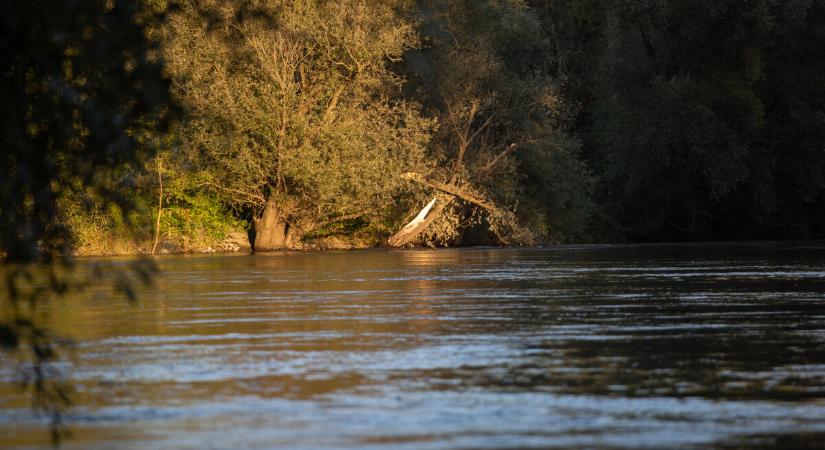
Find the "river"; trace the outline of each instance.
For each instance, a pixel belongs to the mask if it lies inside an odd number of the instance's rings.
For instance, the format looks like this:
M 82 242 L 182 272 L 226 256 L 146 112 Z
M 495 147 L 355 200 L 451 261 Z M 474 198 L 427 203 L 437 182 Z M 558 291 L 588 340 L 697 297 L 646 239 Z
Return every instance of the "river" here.
M 504 448 L 822 448 L 825 437 L 825 242 L 754 244 L 567 246 L 544 249 L 467 249 L 328 252 L 222 256 L 170 256 L 156 259 L 162 271 L 153 290 L 141 290 L 134 304 L 115 293 L 74 297 L 52 304 L 54 331 L 75 341 L 62 366 L 75 390 L 66 420 L 74 435 L 61 444 L 65 449 L 352 448 L 383 449 Z M 14 386 L 15 368 L 6 354 L 0 376 L 0 448 L 40 448 L 48 445 L 45 420 L 31 414 L 27 398 Z M 115 270 L 129 260 L 111 260 Z

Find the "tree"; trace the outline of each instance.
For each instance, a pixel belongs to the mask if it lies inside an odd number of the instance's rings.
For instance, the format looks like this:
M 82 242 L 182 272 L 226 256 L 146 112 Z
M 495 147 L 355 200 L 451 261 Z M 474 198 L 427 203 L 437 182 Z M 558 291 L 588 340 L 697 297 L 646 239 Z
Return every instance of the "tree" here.
M 499 243 L 517 245 L 532 244 L 539 241 L 548 224 L 537 216 L 546 211 L 543 204 L 517 215 L 516 204 L 533 202 L 525 193 L 547 188 L 549 172 L 533 171 L 523 163 L 562 154 L 567 159 L 576 160 L 576 143 L 565 132 L 565 118 L 557 80 L 548 69 L 550 52 L 536 17 L 521 1 L 491 1 L 423 2 L 418 6 L 422 16 L 419 30 L 425 43 L 421 50 L 408 52 L 406 59 L 412 85 L 408 88 L 423 103 L 425 113 L 438 121 L 439 126 L 431 144 L 429 156 L 437 166 L 427 174 L 410 173 L 407 178 L 438 192 L 414 219 L 388 240 L 391 246 L 401 246 L 415 239 L 449 210 L 450 216 L 466 217 L 479 210 Z M 582 166 L 569 165 L 584 186 L 589 182 Z
M 296 247 L 307 233 L 334 222 L 367 215 L 392 203 L 392 195 L 402 186 L 401 173 L 423 167 L 423 152 L 432 124 L 419 116 L 416 105 L 404 102 L 399 95 L 402 80 L 391 68 L 405 50 L 416 44 L 412 26 L 396 12 L 404 2 L 365 1 L 323 2 L 301 0 L 297 1 L 184 3 L 178 13 L 173 14 L 166 38 L 166 54 L 175 83 L 175 92 L 189 113 L 184 142 L 192 159 L 202 172 L 204 186 L 218 192 L 234 207 L 251 211 L 256 232 L 255 249 L 264 250 Z

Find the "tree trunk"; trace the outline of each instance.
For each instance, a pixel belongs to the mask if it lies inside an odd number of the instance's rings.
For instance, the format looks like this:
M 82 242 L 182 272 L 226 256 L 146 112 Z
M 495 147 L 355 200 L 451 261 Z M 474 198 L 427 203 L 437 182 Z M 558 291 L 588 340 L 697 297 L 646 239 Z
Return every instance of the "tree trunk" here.
M 429 180 L 417 173 L 411 172 L 402 175 L 403 178 L 419 182 L 445 194 L 451 199 L 458 198 L 482 209 L 487 213 L 490 230 L 503 245 L 534 245 L 535 237 L 531 231 L 521 226 L 513 212 L 505 208 L 501 208 L 485 196 L 475 191 L 470 185 L 458 186 L 451 184 L 455 181 L 444 183 L 434 180 Z M 435 219 L 435 217 L 418 229 L 418 234 Z M 405 230 L 401 229 L 396 235 L 400 235 Z M 387 243 L 392 246 L 392 241 Z
M 446 199 L 434 197 L 419 213 L 415 218 L 403 227 L 403 228 L 388 239 L 387 245 L 391 247 L 400 247 L 410 242 L 414 239 L 439 217 L 446 206 L 451 202 L 452 198 Z
M 279 207 L 272 201 L 268 201 L 264 209 L 262 216 L 254 221 L 255 228 L 254 251 L 270 251 L 288 248 L 294 245 L 294 231 L 291 234 L 290 225 L 283 216 Z

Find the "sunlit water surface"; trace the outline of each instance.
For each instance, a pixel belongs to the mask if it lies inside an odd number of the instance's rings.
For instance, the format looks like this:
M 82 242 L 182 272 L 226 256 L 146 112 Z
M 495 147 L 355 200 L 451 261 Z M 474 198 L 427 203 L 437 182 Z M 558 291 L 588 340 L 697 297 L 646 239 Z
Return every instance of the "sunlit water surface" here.
M 143 291 L 135 304 L 115 294 L 87 296 L 55 303 L 52 315 L 56 332 L 76 341 L 64 371 L 75 386 L 74 406 L 66 417 L 74 436 L 63 443 L 66 449 L 347 448 L 437 449 L 446 448 L 748 448 L 825 447 L 825 243 L 654 246 L 585 246 L 522 250 L 482 249 L 342 252 L 160 258 L 156 290 Z M 29 399 L 15 388 L 15 363 L 5 355 L 0 375 L 0 448 L 47 446 L 46 421 L 30 414 Z

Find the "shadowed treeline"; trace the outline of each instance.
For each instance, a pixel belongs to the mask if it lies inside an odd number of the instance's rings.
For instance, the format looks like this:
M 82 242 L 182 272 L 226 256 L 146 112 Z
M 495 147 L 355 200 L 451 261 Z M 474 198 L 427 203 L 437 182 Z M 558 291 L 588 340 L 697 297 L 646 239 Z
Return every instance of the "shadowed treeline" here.
M 618 2 L 607 0 L 440 2 L 397 0 L 391 2 L 241 1 L 153 2 L 152 7 L 169 15 L 149 28 L 171 80 L 172 95 L 185 112 L 163 139 L 163 152 L 119 171 L 133 182 L 129 197 L 136 206 L 130 221 L 118 221 L 98 199 L 79 196 L 62 206 L 65 219 L 85 253 L 148 252 L 155 232 L 164 251 L 196 251 L 216 247 L 227 235 L 254 228 L 258 249 L 352 247 L 395 245 L 534 244 L 577 241 L 742 239 L 820 237 L 823 229 L 823 113 L 820 57 L 823 44 L 823 7 L 815 2 L 704 2 L 693 0 Z M 158 210 L 158 181 L 165 180 Z
M 674 0 L 644 1 L 576 0 L 554 1 L 531 0 L 553 45 L 556 73 L 565 77 L 565 97 L 575 107 L 574 132 L 583 139 L 583 156 L 598 180 L 597 200 L 615 232 L 630 240 L 701 240 L 822 237 L 825 230 L 825 114 L 822 53 L 825 49 L 825 6 L 821 2 L 727 1 Z
M 9 91 L 35 106 L 24 124 L 11 121 L 6 127 L 29 132 L 6 135 L 12 144 L 39 148 L 23 166 L 39 167 L 30 175 L 39 183 L 61 173 L 77 174 L 73 180 L 57 180 L 31 206 L 54 204 L 52 230 L 41 230 L 54 248 L 71 240 L 85 254 L 209 251 L 253 228 L 257 249 L 486 244 L 523 245 L 579 241 L 803 238 L 822 237 L 825 129 L 822 99 L 823 6 L 815 2 L 704 2 L 696 0 L 617 2 L 609 0 L 363 1 L 154 1 L 135 12 L 139 34 L 124 31 L 85 35 L 89 19 L 78 19 L 76 42 L 23 33 L 27 40 L 10 31 L 5 45 L 30 42 L 30 55 L 40 55 L 29 73 L 11 71 Z M 34 163 L 40 153 L 84 142 L 111 142 L 95 159 L 57 158 L 42 167 Z M 152 132 L 152 101 L 164 102 L 168 95 L 181 105 L 182 114 L 165 133 Z M 29 175 L 11 171 L 8 198 L 22 198 Z M 74 112 L 76 120 L 59 114 L 94 88 L 101 94 Z M 119 192 L 133 206 L 126 217 L 106 199 Z M 42 93 L 25 87 L 26 76 L 49 78 Z M 141 46 L 100 62 L 96 59 L 123 45 Z M 7 229 L 28 219 L 9 208 Z M 57 115 L 39 116 L 47 98 Z M 138 144 L 131 160 L 122 156 L 130 142 Z M 80 188 L 93 174 L 99 190 Z M 169 80 L 157 83 L 137 79 L 159 79 L 161 64 Z M 85 135 L 77 124 L 101 128 Z M 45 30 L 65 23 L 37 23 Z M 46 97 L 57 88 L 66 96 Z M 124 126 L 139 118 L 142 127 Z M 100 112 L 124 107 L 117 115 Z M 16 101 L 5 106 L 13 116 Z

